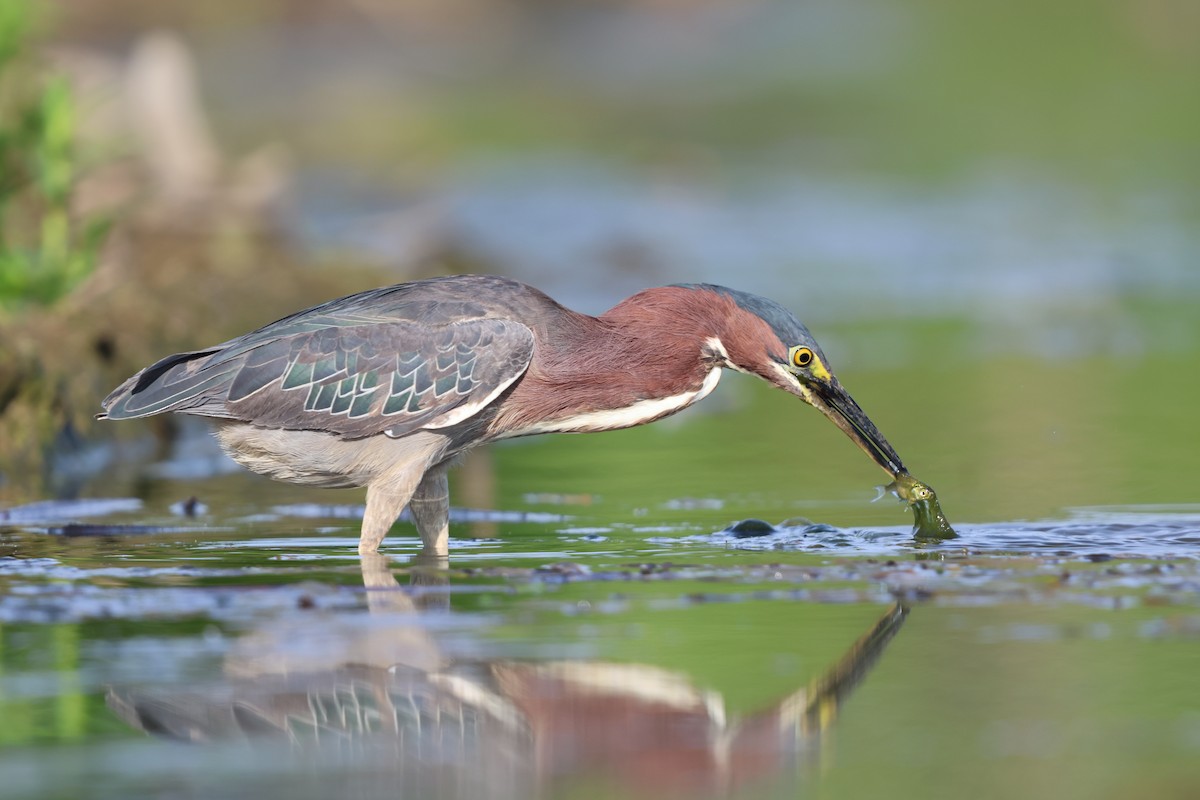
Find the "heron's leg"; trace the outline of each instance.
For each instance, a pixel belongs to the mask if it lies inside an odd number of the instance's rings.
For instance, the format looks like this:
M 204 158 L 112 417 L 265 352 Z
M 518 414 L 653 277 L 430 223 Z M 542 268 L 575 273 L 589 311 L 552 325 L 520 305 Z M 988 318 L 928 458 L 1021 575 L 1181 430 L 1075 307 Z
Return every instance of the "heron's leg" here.
M 366 496 L 366 508 L 361 530 L 359 548 L 360 554 L 375 553 L 405 506 L 408 504 L 421 478 L 421 470 L 410 470 L 402 476 L 400 480 L 368 484 Z
M 433 467 L 426 473 L 416 488 L 409 505 L 411 515 L 423 542 L 423 554 L 442 557 L 448 556 L 449 516 L 449 504 L 447 470 L 447 465 L 441 464 Z

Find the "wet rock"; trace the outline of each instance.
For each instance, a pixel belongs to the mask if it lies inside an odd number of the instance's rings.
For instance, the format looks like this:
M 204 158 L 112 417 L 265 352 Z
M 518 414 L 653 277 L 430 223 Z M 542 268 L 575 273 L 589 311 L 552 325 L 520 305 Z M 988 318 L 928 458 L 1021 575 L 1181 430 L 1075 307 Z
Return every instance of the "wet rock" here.
M 725 528 L 724 532 L 729 534 L 738 539 L 751 538 L 770 535 L 777 532 L 778 528 L 765 521 L 752 518 L 736 522 Z

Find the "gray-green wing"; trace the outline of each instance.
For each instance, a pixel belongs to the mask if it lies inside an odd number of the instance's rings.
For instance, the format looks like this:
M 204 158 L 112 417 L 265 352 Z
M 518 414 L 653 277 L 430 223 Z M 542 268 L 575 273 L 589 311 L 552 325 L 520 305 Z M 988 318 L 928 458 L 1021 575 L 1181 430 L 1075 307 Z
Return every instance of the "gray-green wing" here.
M 447 427 L 466 420 L 484 408 L 525 372 L 533 353 L 533 335 L 527 326 L 510 320 L 485 318 L 434 326 L 407 320 L 385 322 L 346 319 L 337 325 L 299 325 L 279 331 L 280 335 L 233 341 L 220 348 L 169 357 L 135 375 L 104 401 L 107 418 L 126 418 L 175 411 L 235 419 L 270 428 L 325 431 L 352 438 L 381 434 L 400 435 L 416 429 Z

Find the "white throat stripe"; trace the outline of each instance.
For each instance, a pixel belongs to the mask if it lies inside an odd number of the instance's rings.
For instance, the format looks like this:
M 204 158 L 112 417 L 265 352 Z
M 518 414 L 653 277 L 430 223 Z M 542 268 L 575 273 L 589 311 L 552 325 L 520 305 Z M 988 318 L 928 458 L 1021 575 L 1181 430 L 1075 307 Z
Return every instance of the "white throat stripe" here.
M 667 397 L 639 401 L 630 406 L 624 408 L 587 412 L 562 419 L 543 422 L 512 433 L 508 436 L 520 436 L 543 433 L 564 432 L 594 432 L 631 427 L 673 414 L 704 398 L 715 388 L 721 376 L 722 368 L 716 367 L 709 372 L 697 390 Z

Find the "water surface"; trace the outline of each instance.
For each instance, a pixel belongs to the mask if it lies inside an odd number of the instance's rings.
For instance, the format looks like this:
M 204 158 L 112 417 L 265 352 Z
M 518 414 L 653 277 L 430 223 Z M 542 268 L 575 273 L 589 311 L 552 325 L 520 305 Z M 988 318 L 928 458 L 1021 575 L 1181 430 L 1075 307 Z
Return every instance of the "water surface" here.
M 450 564 L 425 563 L 412 527 L 400 522 L 379 559 L 359 560 L 355 535 L 362 497 L 352 492 L 311 492 L 231 471 L 177 480 L 171 468 L 145 463 L 93 483 L 94 499 L 8 508 L 0 537 L 0 767 L 10 797 L 294 796 L 619 797 L 790 796 L 809 790 L 844 796 L 918 792 L 932 777 L 954 795 L 1121 797 L 1152 780 L 1158 794 L 1184 794 L 1200 782 L 1200 699 L 1191 680 L 1200 668 L 1200 506 L 1187 501 L 1184 476 L 1162 475 L 1153 487 L 1111 466 L 1146 459 L 1154 428 L 1109 427 L 1100 442 L 1081 435 L 1122 410 L 1119 397 L 1100 409 L 1060 399 L 1006 406 L 1002 363 L 957 371 L 934 402 L 947 411 L 933 426 L 909 391 L 910 372 L 843 376 L 919 474 L 935 484 L 962 538 L 930 546 L 911 541 L 907 511 L 889 498 L 871 503 L 882 475 L 813 412 L 746 381 L 732 381 L 710 415 L 698 409 L 669 424 L 607 435 L 546 437 L 498 447 L 460 471 L 453 491 L 476 506 L 455 511 Z M 1050 451 L 1000 431 L 1030 429 L 1030 416 L 1062 431 L 1072 446 Z M 729 527 L 750 517 L 768 522 L 756 536 L 734 536 Z M 1049 377 L 1082 365 L 1032 364 L 1024 373 Z M 975 430 L 970 455 L 940 441 Z M 1153 456 L 1158 465 L 1177 457 L 1166 447 Z M 979 394 L 965 375 L 999 391 Z

